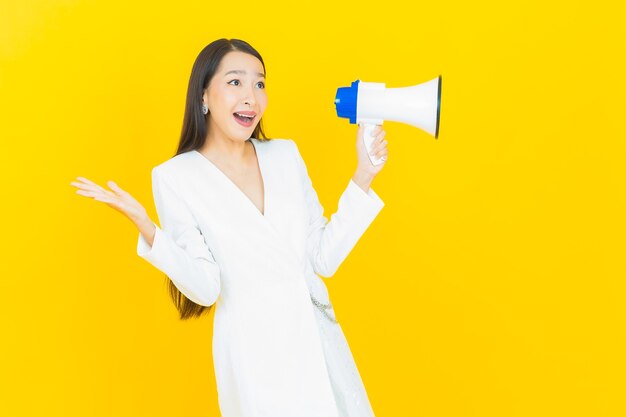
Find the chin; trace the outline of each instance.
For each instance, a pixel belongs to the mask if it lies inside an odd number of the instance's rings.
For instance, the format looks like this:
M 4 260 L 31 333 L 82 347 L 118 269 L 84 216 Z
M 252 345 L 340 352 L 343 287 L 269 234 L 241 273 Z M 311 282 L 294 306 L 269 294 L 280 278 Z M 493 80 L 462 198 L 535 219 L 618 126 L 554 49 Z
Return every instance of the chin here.
M 252 135 L 254 130 L 253 129 L 248 133 L 237 132 L 231 136 L 234 139 L 238 141 L 244 142 L 248 140 Z
M 256 125 L 246 129 L 237 129 L 234 133 L 233 131 L 232 137 L 235 138 L 240 139 L 245 141 L 253 135 L 255 128 L 256 130 Z

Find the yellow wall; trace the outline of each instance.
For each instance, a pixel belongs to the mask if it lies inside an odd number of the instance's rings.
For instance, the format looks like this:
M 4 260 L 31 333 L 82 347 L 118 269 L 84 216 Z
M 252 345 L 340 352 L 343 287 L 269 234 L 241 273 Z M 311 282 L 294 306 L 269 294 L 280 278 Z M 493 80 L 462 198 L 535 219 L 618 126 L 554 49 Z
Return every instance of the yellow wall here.
M 102 184 L 111 178 L 137 198 L 155 219 L 149 169 L 173 155 L 180 130 L 188 77 L 196 55 L 206 44 L 220 37 L 247 39 L 267 61 L 269 106 L 264 120 L 268 135 L 297 140 L 327 215 L 334 213 L 338 198 L 355 167 L 355 126 L 336 116 L 333 102 L 336 89 L 358 79 L 400 88 L 443 76 L 441 129 L 438 141 L 416 128 L 391 122 L 384 125 L 389 143 L 389 161 L 371 186 L 387 204 L 335 276 L 326 281 L 377 416 L 626 416 L 624 389 L 626 238 L 626 151 L 624 126 L 626 9 L 622 2 L 457 2 L 317 2 L 313 3 L 177 1 L 173 3 L 114 1 L 2 1 L 0 8 L 0 61 L 2 221 L 0 412 L 4 416 L 218 416 L 211 347 L 212 316 L 181 323 L 166 293 L 165 276 L 135 254 L 137 232 L 132 223 L 102 203 L 77 195 L 70 182 L 80 175 Z

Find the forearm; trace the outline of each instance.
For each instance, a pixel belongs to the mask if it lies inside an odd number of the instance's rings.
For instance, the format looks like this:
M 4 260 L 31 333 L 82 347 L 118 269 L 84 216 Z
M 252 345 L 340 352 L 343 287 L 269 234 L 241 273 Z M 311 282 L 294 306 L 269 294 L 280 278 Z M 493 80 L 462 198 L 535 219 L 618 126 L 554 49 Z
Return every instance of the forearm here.
M 199 235 L 196 242 L 187 241 L 183 242 L 177 241 L 165 231 L 161 229 L 153 223 L 155 234 L 151 246 L 145 239 L 143 233 L 139 234 L 137 244 L 137 254 L 158 269 L 167 275 L 183 295 L 195 303 L 204 306 L 209 306 L 215 303 L 221 291 L 220 274 L 220 269 L 212 255 L 200 240 L 203 238 Z
M 354 178 L 349 183 L 339 200 L 337 211 L 330 217 L 330 221 L 326 221 L 320 205 L 317 210 L 316 220 L 309 226 L 307 248 L 309 258 L 312 262 L 314 271 L 324 277 L 332 276 L 385 204 L 369 186 L 372 180 L 355 175 L 356 179 L 364 181 L 362 186 L 358 185 Z M 368 190 L 364 191 L 363 186 Z

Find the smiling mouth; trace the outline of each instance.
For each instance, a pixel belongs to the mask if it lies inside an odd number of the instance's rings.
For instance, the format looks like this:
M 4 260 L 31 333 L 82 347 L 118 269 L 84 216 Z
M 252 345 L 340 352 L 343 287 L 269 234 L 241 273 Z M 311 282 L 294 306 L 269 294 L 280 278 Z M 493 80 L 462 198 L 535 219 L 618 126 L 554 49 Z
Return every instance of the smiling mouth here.
M 234 118 L 241 124 L 245 126 L 250 126 L 257 116 L 248 116 L 242 115 L 238 113 L 233 113 Z

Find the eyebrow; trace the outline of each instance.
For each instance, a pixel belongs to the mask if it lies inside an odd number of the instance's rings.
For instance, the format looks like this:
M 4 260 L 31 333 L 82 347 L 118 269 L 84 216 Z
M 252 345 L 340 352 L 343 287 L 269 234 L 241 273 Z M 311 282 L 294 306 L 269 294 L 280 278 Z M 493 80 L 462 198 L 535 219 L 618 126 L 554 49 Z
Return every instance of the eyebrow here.
M 232 70 L 230 71 L 229 71 L 224 74 L 225 76 L 232 73 L 241 74 L 246 74 L 246 71 L 240 70 Z M 256 74 L 261 77 L 265 78 L 265 74 L 256 72 Z

